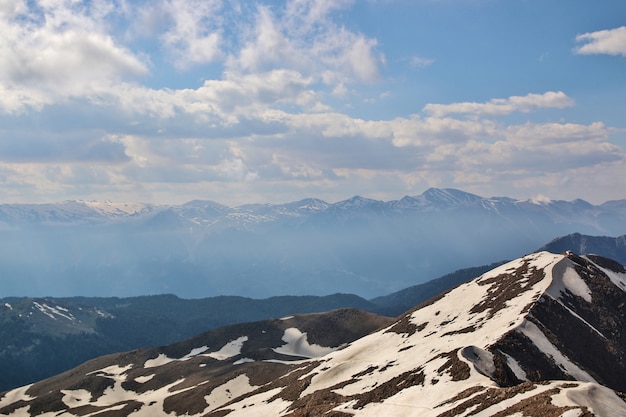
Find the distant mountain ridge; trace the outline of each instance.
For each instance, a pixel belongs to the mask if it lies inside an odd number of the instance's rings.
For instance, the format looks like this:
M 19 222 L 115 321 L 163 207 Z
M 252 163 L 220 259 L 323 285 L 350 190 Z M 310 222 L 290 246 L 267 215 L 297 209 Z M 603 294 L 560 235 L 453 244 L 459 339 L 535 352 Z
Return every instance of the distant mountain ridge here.
M 615 261 L 601 257 L 539 252 L 508 262 L 413 309 L 392 321 L 349 309 L 318 315 L 287 317 L 269 322 L 250 323 L 216 330 L 173 345 L 101 357 L 56 377 L 0 394 L 0 414 L 19 416 L 50 415 L 61 417 L 89 415 L 231 417 L 258 416 L 362 416 L 451 417 L 484 416 L 612 417 L 626 415 L 625 379 L 626 327 L 626 269 Z
M 593 236 L 583 235 L 579 233 L 575 233 L 570 235 L 559 237 L 538 249 L 554 252 L 560 252 L 571 251 L 578 254 L 598 254 L 616 260 L 622 264 L 626 264 L 626 235 L 616 237 L 602 236 Z
M 97 356 L 144 347 L 167 345 L 212 329 L 238 323 L 250 322 L 296 314 L 315 313 L 344 308 L 357 308 L 364 311 L 375 311 L 379 308 L 374 304 L 351 294 L 335 294 L 321 297 L 309 296 L 285 296 L 259 300 L 241 297 L 225 296 L 201 299 L 184 300 L 172 295 L 148 296 L 128 298 L 0 298 L 0 386 L 0 391 L 48 377 L 68 369 Z
M 458 190 L 432 188 L 417 196 L 408 196 L 392 201 L 381 201 L 358 196 L 332 204 L 314 198 L 283 204 L 250 204 L 232 208 L 215 202 L 198 200 L 179 205 L 162 205 L 72 201 L 55 204 L 0 204 L 0 273 L 4 278 L 0 296 L 131 296 L 172 293 L 184 298 L 196 298 L 227 294 L 258 298 L 280 295 L 323 295 L 331 293 L 354 293 L 366 299 L 387 294 L 459 269 L 486 264 L 528 253 L 556 237 L 574 233 L 615 236 L 626 233 L 626 202 L 614 201 L 595 206 L 582 200 L 533 202 L 501 197 L 486 198 Z
M 231 207 L 209 200 L 195 200 L 179 205 L 174 205 L 143 203 L 116 203 L 109 201 L 94 201 L 74 200 L 55 203 L 31 204 L 0 204 L 0 222 L 10 226 L 38 223 L 45 224 L 70 223 L 94 223 L 126 219 L 136 219 L 143 216 L 149 216 L 155 212 L 170 211 L 191 222 L 203 223 L 216 218 L 234 218 L 247 215 L 255 216 L 257 221 L 276 221 L 283 217 L 302 217 L 327 212 L 373 209 L 388 212 L 401 212 L 405 210 L 431 212 L 465 209 L 483 210 L 498 213 L 517 211 L 522 212 L 532 210 L 550 215 L 556 219 L 565 220 L 563 214 L 579 212 L 583 210 L 591 211 L 597 214 L 615 214 L 623 216 L 626 209 L 626 199 L 622 200 L 609 201 L 599 205 L 593 205 L 581 199 L 577 199 L 570 201 L 558 200 L 536 201 L 532 199 L 518 200 L 507 197 L 493 197 L 487 198 L 455 189 L 430 188 L 420 195 L 414 196 L 406 196 L 398 200 L 383 201 L 357 196 L 334 203 L 328 203 L 318 198 L 307 198 L 294 202 L 273 204 L 269 203 L 256 204 L 252 203 Z

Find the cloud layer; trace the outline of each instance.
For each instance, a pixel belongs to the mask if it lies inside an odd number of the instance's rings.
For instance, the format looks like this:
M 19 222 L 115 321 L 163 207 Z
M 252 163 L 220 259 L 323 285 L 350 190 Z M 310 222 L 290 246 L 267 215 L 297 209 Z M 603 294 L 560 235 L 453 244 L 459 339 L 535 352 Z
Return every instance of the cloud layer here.
M 284 201 L 312 194 L 333 200 L 359 193 L 385 198 L 419 192 L 427 186 L 453 186 L 487 194 L 516 189 L 518 194 L 548 194 L 557 187 L 574 191 L 589 184 L 591 171 L 600 178 L 624 177 L 625 152 L 612 139 L 622 132 L 599 121 L 566 121 L 540 116 L 545 111 L 563 111 L 579 104 L 564 91 L 533 91 L 476 102 L 430 103 L 407 114 L 386 119 L 360 115 L 350 107 L 364 98 L 362 91 L 378 91 L 384 96 L 387 59 L 379 40 L 345 24 L 341 16 L 356 7 L 353 1 L 297 0 L 267 4 L 260 3 L 187 0 L 160 0 L 155 2 L 43 0 L 9 0 L 0 4 L 0 184 L 7 200 L 78 198 L 104 198 L 158 201 L 210 198 L 230 203 L 267 199 Z M 626 54 L 623 28 L 579 35 L 577 54 Z M 437 68 L 439 59 L 413 57 L 405 61 L 414 72 Z M 179 86 L 160 86 L 157 78 L 169 71 Z

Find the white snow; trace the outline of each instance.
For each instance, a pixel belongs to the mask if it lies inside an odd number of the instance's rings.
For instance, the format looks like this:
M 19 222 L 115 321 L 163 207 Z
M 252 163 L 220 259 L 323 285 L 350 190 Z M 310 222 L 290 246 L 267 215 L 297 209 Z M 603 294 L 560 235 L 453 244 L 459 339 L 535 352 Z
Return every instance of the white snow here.
M 71 408 L 77 407 L 88 404 L 92 396 L 90 392 L 84 389 L 79 389 L 77 390 L 61 390 L 62 395 L 63 393 L 62 401 L 64 404 Z
M 147 382 L 151 380 L 155 375 L 156 374 L 151 374 L 149 375 L 136 377 L 135 380 L 138 383 L 142 384 Z
M 505 353 L 501 352 L 502 353 L 503 353 L 507 361 L 507 364 L 509 367 L 513 372 L 517 379 L 521 381 L 528 381 L 527 375 L 526 374 L 517 361 L 512 357 Z
M 41 304 L 37 302 L 33 302 L 33 305 L 41 312 L 52 319 L 57 320 L 57 316 L 56 318 L 55 315 L 73 321 L 75 320 L 74 316 L 66 309 L 58 307 L 51 307 L 45 303 Z
M 248 336 L 243 336 L 235 340 L 229 342 L 218 351 L 205 354 L 204 352 L 208 351 L 209 347 L 205 345 L 205 346 L 194 348 L 187 354 L 181 358 L 178 359 L 169 357 L 162 353 L 155 358 L 147 360 L 144 364 L 144 368 L 150 368 L 162 366 L 174 361 L 185 361 L 198 356 L 209 357 L 219 360 L 224 360 L 239 354 L 244 342 L 248 340 Z
M 542 252 L 503 265 L 477 279 L 462 285 L 445 294 L 441 299 L 412 313 L 409 321 L 422 329 L 419 333 L 409 336 L 383 330 L 355 341 L 346 348 L 327 355 L 323 364 L 311 372 L 313 376 L 310 386 L 304 391 L 303 395 L 347 381 L 352 382 L 335 391 L 345 396 L 371 390 L 373 383 L 381 384 L 403 372 L 412 371 L 417 364 L 423 365 L 424 375 L 436 375 L 437 385 L 427 379 L 425 386 L 408 389 L 406 395 L 415 396 L 422 403 L 433 405 L 439 400 L 443 401 L 466 388 L 477 385 L 490 386 L 494 384 L 489 378 L 475 369 L 473 362 L 461 357 L 459 359 L 468 363 L 471 369 L 471 378 L 463 381 L 453 381 L 449 373 L 437 371 L 448 361 L 446 357 L 441 355 L 457 354 L 458 350 L 468 346 L 485 350 L 507 331 L 521 325 L 525 320 L 524 307 L 537 301 L 550 284 L 549 269 L 565 256 Z M 531 286 L 528 279 L 520 279 L 525 289 L 510 300 L 498 311 L 492 312 L 488 309 L 479 313 L 469 313 L 481 300 L 488 301 L 489 289 L 499 283 L 490 279 L 505 273 L 513 272 L 523 266 L 525 261 L 529 263 L 529 275 L 533 273 L 533 268 L 546 269 L 546 277 Z M 477 363 L 486 370 L 490 367 L 488 355 L 484 355 Z M 364 372 L 375 366 L 373 376 L 358 378 L 352 376 Z M 395 358 L 394 366 L 388 366 L 388 358 Z M 447 386 L 444 391 L 439 386 Z
M 579 417 L 583 415 L 583 410 L 579 409 L 571 409 L 566 411 L 560 416 L 563 417 Z M 520 414 L 520 417 L 522 417 L 524 416 Z
M 167 355 L 161 353 L 155 358 L 146 360 L 146 361 L 143 366 L 145 368 L 149 368 L 162 366 L 168 363 L 175 361 L 175 359 L 170 358 L 166 356 Z
M 589 408 L 593 413 L 599 417 L 607 417 L 626 416 L 626 403 L 617 396 L 614 391 L 600 385 L 593 383 L 579 383 L 577 387 L 567 389 L 551 397 L 552 404 L 559 406 L 584 406 Z
M 258 387 L 251 385 L 248 376 L 243 374 L 213 389 L 210 394 L 204 397 L 208 406 L 203 413 L 206 414 L 222 406 L 233 399 L 252 391 Z
M 329 347 L 325 347 L 315 344 L 310 344 L 308 341 L 308 337 L 306 333 L 302 333 L 298 328 L 289 328 L 285 330 L 282 340 L 287 343 L 283 346 L 272 349 L 277 353 L 291 356 L 295 356 L 309 358 L 314 358 L 323 356 L 336 350 L 338 348 Z
M 553 267 L 552 273 L 552 283 L 546 292 L 557 299 L 561 299 L 561 295 L 567 291 L 573 295 L 581 297 L 588 302 L 592 302 L 592 295 L 591 291 L 583 279 L 578 274 L 574 268 L 574 263 L 570 260 L 566 258 Z
M 284 321 L 294 318 L 294 316 L 286 316 L 279 319 L 282 321 Z
M 525 321 L 517 330 L 529 338 L 538 348 L 542 352 L 546 355 L 552 357 L 558 366 L 564 371 L 579 381 L 588 382 L 596 382 L 588 373 L 581 369 L 568 358 L 564 355 L 552 344 L 538 327 L 533 323 L 529 321 Z
M 209 348 L 207 345 L 200 347 L 192 349 L 189 353 L 179 360 L 186 360 L 196 356 L 210 349 Z
M 234 362 L 233 361 L 233 365 L 238 365 L 246 363 L 251 363 L 255 362 L 255 360 L 248 358 L 242 358 L 238 360 Z
M 241 353 L 241 349 L 244 343 L 248 340 L 248 336 L 241 336 L 239 338 L 229 342 L 225 345 L 218 351 L 203 355 L 204 356 L 208 356 L 218 360 L 225 360 L 238 355 Z
M 25 392 L 32 386 L 32 384 L 11 390 L 5 393 L 4 396 L 0 398 L 0 408 L 2 408 L 20 400 L 29 401 L 35 398 L 30 396 Z
M 594 263 L 594 265 L 607 275 L 611 282 L 619 288 L 624 291 L 626 291 L 626 273 L 619 273 L 603 267 Z M 593 263 L 589 258 L 586 257 L 584 258 Z
M 12 310 L 13 310 L 12 306 L 10 305 L 12 304 L 6 303 L 5 302 L 4 306 L 9 309 Z
M 152 206 L 147 204 L 135 203 L 117 203 L 109 201 L 82 201 L 83 204 L 95 210 L 101 214 L 113 217 L 126 216 L 140 212 Z
M 132 368 L 130 364 L 123 367 L 118 365 L 114 365 L 97 370 L 91 372 L 86 375 L 89 375 L 99 373 L 99 376 L 110 377 L 112 378 L 119 377 Z
M 291 405 L 290 401 L 283 400 L 282 398 L 276 398 L 272 401 L 269 401 L 274 397 L 280 397 L 277 395 L 281 392 L 281 388 L 274 389 L 244 398 L 240 401 L 233 404 L 229 404 L 227 408 L 233 412 L 227 415 L 235 415 L 239 417 L 280 416 L 286 414 L 287 408 Z

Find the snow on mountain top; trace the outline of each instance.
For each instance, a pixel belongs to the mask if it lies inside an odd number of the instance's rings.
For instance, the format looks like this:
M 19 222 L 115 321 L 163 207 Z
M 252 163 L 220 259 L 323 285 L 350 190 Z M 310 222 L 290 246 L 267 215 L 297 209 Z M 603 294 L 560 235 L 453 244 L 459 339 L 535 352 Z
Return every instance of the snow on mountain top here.
M 327 356 L 324 366 L 332 365 L 329 371 L 319 371 L 304 394 L 331 387 L 355 374 L 364 372 L 373 367 L 379 370 L 377 375 L 382 382 L 392 375 L 411 371 L 416 363 L 426 364 L 423 370 L 424 374 L 438 374 L 437 370 L 456 357 L 456 352 L 460 347 L 475 346 L 479 349 L 485 349 L 501 335 L 504 329 L 512 330 L 522 324 L 525 316 L 523 312 L 529 304 L 533 304 L 551 283 L 549 272 L 544 276 L 543 269 L 553 265 L 563 259 L 563 255 L 556 255 L 545 252 L 520 259 L 501 266 L 475 280 L 451 290 L 436 301 L 407 315 L 402 323 L 354 342 L 347 348 Z M 363 379 L 341 388 L 342 395 L 353 395 L 369 388 L 370 380 Z M 438 377 L 440 382 L 452 381 L 453 375 L 445 374 Z M 488 378 L 478 373 L 473 377 L 486 383 Z M 338 371 L 343 363 L 350 363 L 351 367 L 345 367 L 345 371 Z M 501 279 L 508 273 L 517 273 L 508 280 Z M 402 328 L 410 329 L 409 338 Z M 388 361 L 394 357 L 393 364 Z M 379 363 L 376 358 L 383 358 Z
M 574 267 L 574 263 L 568 260 L 559 263 L 558 268 L 553 277 L 553 281 L 547 291 L 547 293 L 558 299 L 562 298 L 564 294 L 568 292 L 581 298 L 590 303 L 592 302 L 592 296 L 591 291 L 583 279 L 579 276 Z
M 80 202 L 104 215 L 112 217 L 125 216 L 140 213 L 153 206 L 151 204 L 135 203 L 113 202 L 106 200 L 108 201 L 82 201 Z
M 483 199 L 480 196 L 455 189 L 447 188 L 443 189 L 435 188 L 430 188 L 423 193 L 419 197 L 431 203 L 456 206 L 461 206 L 473 204 Z

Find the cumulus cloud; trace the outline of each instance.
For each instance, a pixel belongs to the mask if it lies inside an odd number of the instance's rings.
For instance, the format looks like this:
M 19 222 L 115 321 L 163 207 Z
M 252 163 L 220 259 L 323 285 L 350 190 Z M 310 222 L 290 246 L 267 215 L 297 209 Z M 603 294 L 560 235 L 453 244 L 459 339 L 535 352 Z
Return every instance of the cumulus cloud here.
M 576 41 L 583 44 L 575 48 L 576 54 L 600 54 L 619 55 L 626 56 L 626 25 L 618 28 L 586 33 L 577 36 Z
M 127 2 L 123 0 L 6 0 L 0 4 L 0 119 L 0 182 L 6 190 L 29 187 L 41 196 L 89 192 L 97 199 L 113 190 L 136 199 L 184 195 L 194 199 L 203 191 L 236 195 L 246 203 L 268 192 L 278 200 L 282 192 L 345 196 L 339 192 L 344 183 L 355 193 L 401 192 L 425 185 L 481 188 L 495 182 L 525 186 L 558 179 L 559 173 L 573 177 L 577 171 L 600 167 L 607 173 L 624 171 L 625 152 L 611 141 L 617 131 L 602 123 L 535 122 L 530 114 L 527 121 L 508 125 L 501 116 L 567 108 L 576 104 L 565 92 L 552 91 L 473 102 L 426 104 L 421 111 L 401 117 L 383 118 L 347 107 L 350 98 L 363 102 L 361 84 L 379 81 L 385 62 L 378 40 L 340 24 L 339 16 L 355 2 L 350 0 L 288 0 L 269 4 L 229 3 L 218 0 L 168 0 Z M 148 84 L 158 70 L 179 76 L 177 87 L 166 88 Z M 580 41 L 605 51 L 620 49 L 601 45 L 599 33 L 581 35 Z M 169 68 L 156 68 L 149 56 L 158 48 L 170 58 L 158 62 Z M 433 64 L 433 60 L 417 57 L 404 62 L 419 68 Z M 367 86 L 367 96 L 378 96 L 375 84 Z M 27 127 L 34 122 L 40 125 L 36 132 Z
M 254 27 L 244 34 L 243 46 L 239 52 L 232 54 L 227 64 L 230 69 L 244 71 L 254 71 L 288 67 L 299 71 L 310 76 L 321 74 L 324 82 L 335 85 L 347 82 L 372 82 L 378 78 L 380 67 L 384 62 L 384 57 L 376 51 L 377 41 L 364 35 L 350 31 L 334 22 L 331 15 L 333 11 L 348 6 L 351 2 L 345 1 L 331 2 L 324 0 L 289 0 L 283 9 L 277 10 L 260 4 L 257 8 Z
M 125 47 L 116 42 L 106 31 L 102 20 L 106 18 L 108 9 L 99 2 L 95 2 L 90 6 L 68 1 L 39 1 L 37 7 L 27 8 L 23 2 L 13 2 L 3 7 L 4 14 L 0 14 L 0 31 L 4 34 L 0 39 L 0 90 L 5 93 L 0 100 L 1 110 L 13 113 L 24 111 L 28 107 L 39 109 L 45 105 L 72 97 L 88 96 L 100 87 L 114 83 L 128 76 L 144 75 L 147 71 L 146 64 Z
M 574 105 L 574 100 L 569 97 L 563 92 L 554 92 L 550 91 L 542 94 L 529 94 L 525 96 L 514 96 L 504 99 L 492 99 L 485 103 L 470 102 L 466 102 L 447 104 L 429 104 L 424 107 L 424 111 L 435 117 L 442 117 L 451 114 L 465 114 L 481 116 L 499 116 L 508 115 L 515 112 L 520 112 L 527 113 L 542 108 L 562 108 L 569 107 Z
M 222 6 L 222 0 L 168 0 L 163 3 L 163 11 L 171 22 L 170 27 L 161 37 L 165 46 L 176 59 L 175 65 L 183 68 L 193 64 L 201 64 L 213 62 L 221 56 L 221 28 L 223 24 L 220 17 Z M 144 7 L 152 8 L 155 6 L 150 4 Z

